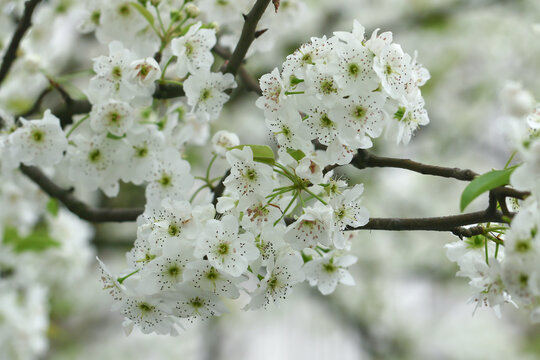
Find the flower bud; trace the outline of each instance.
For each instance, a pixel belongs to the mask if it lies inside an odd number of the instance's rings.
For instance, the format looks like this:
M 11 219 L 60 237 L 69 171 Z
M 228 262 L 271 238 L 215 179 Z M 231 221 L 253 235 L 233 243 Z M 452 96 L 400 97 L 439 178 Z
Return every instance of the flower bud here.
M 192 18 L 196 18 L 200 13 L 200 9 L 195 5 L 191 3 L 187 5 L 185 10 L 188 17 Z
M 223 130 L 216 132 L 212 139 L 212 143 L 215 153 L 222 157 L 225 157 L 225 154 L 228 150 L 228 148 L 236 146 L 240 144 L 239 138 L 236 134 Z

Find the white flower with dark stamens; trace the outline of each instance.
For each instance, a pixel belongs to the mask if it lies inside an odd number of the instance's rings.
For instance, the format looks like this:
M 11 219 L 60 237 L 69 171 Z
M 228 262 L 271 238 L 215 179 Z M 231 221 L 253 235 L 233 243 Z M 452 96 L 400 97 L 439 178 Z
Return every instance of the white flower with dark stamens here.
M 126 290 L 124 286 L 118 282 L 116 278 L 113 276 L 105 265 L 100 259 L 96 257 L 99 264 L 99 268 L 101 273 L 100 277 L 103 284 L 103 289 L 107 291 L 111 296 L 115 302 L 112 307 L 118 307 L 120 302 L 122 301 L 125 295 Z
M 356 184 L 353 188 L 346 190 L 341 194 L 331 199 L 329 203 L 333 210 L 334 227 L 338 230 L 334 236 L 334 245 L 338 248 L 344 248 L 345 244 L 345 240 L 342 232 L 347 226 L 356 227 L 362 226 L 368 223 L 369 219 L 369 211 L 364 207 L 360 206 L 360 198 L 363 192 L 364 188 L 362 184 Z
M 195 256 L 201 258 L 206 256 L 211 265 L 228 274 L 235 277 L 239 276 L 247 270 L 249 262 L 259 258 L 259 252 L 254 243 L 254 235 L 248 232 L 241 234 L 237 233 L 239 229 L 237 219 L 231 215 L 225 215 L 221 221 L 215 220 L 209 220 L 206 224 L 204 232 L 201 237 L 197 242 L 195 252 Z
M 203 29 L 200 21 L 191 26 L 186 34 L 180 37 L 173 39 L 171 43 L 171 50 L 173 55 L 177 56 L 176 71 L 177 76 L 181 78 L 185 77 L 189 73 L 193 73 L 198 72 L 205 73 L 209 72 L 214 60 L 211 50 L 216 44 L 215 29 Z
M 265 196 L 271 192 L 274 187 L 274 182 L 272 178 L 272 168 L 265 164 L 258 163 L 253 160 L 253 152 L 249 146 L 245 146 L 242 150 L 238 149 L 234 149 L 226 153 L 227 160 L 231 166 L 230 175 L 225 179 L 224 184 L 227 190 L 234 194 L 240 200 L 239 207 L 243 208 L 250 205 L 255 201 L 258 194 Z
M 336 119 L 331 118 L 329 109 L 323 106 L 317 104 L 311 106 L 305 110 L 306 117 L 304 123 L 310 134 L 310 139 L 317 139 L 321 144 L 328 145 L 337 138 L 339 134 L 338 125 Z
M 9 135 L 9 148 L 14 158 L 26 165 L 36 166 L 50 166 L 59 163 L 62 159 L 68 144 L 64 132 L 60 126 L 60 122 L 58 118 L 51 114 L 50 110 L 46 110 L 43 119 L 35 120 L 28 120 L 21 118 L 22 125 Z
M 194 288 L 189 285 L 183 285 L 176 291 L 169 294 L 170 300 L 173 304 L 174 308 L 171 312 L 176 316 L 186 319 L 191 322 L 198 318 L 202 319 L 206 319 L 212 316 L 218 316 L 228 311 L 226 307 L 215 293 Z
M 159 65 L 155 59 L 150 57 L 142 59 L 136 60 L 130 63 L 128 70 L 128 80 L 140 87 L 148 89 L 150 95 L 154 90 L 154 82 L 161 77 L 161 69 Z
M 267 306 L 271 303 L 278 303 L 286 299 L 291 291 L 294 284 L 304 281 L 305 276 L 302 270 L 303 260 L 299 252 L 292 250 L 282 252 L 272 260 L 267 262 L 266 271 L 266 276 L 260 282 L 257 288 L 252 295 L 252 299 L 245 309 L 256 309 Z
M 160 247 L 170 242 L 176 243 L 183 239 L 195 239 L 198 234 L 196 225 L 191 213 L 191 206 L 189 202 L 185 201 L 174 201 L 170 198 L 167 198 L 162 201 L 161 205 L 160 218 L 153 222 L 152 227 L 152 231 L 149 236 L 149 242 L 155 246 Z
M 224 104 L 230 98 L 224 91 L 237 87 L 236 83 L 232 74 L 227 74 L 207 72 L 193 73 L 184 83 L 184 90 L 188 100 L 188 104 L 192 106 L 194 112 L 201 121 L 207 121 L 217 119 L 221 111 Z
M 288 226 L 285 236 L 285 240 L 295 249 L 300 251 L 306 248 L 314 248 L 320 244 L 326 246 L 331 245 L 331 234 L 333 230 L 333 209 L 329 206 L 322 205 L 318 201 L 315 206 L 304 208 L 304 212 L 298 219 Z
M 399 106 L 398 110 L 394 113 L 390 128 L 393 133 L 397 132 L 397 135 L 396 139 L 397 143 L 401 142 L 404 144 L 408 144 L 417 128 L 421 125 L 427 125 L 429 122 L 429 118 L 427 112 L 424 107 L 425 104 L 422 96 L 414 102 Z M 397 131 L 395 129 L 397 126 Z
M 157 257 L 149 262 L 139 274 L 141 278 L 140 285 L 141 291 L 146 294 L 153 294 L 162 291 L 170 290 L 174 289 L 176 285 L 184 280 L 184 274 L 186 266 L 195 259 L 193 255 L 193 248 L 187 240 L 175 239 L 165 242 L 161 256 Z
M 342 100 L 341 106 L 337 107 L 330 111 L 330 117 L 336 121 L 340 127 L 340 135 L 347 141 L 354 142 L 354 138 L 361 138 L 367 135 L 373 138 L 380 136 L 384 128 L 382 108 L 385 102 L 385 96 L 378 92 L 357 96 L 353 96 Z
M 191 283 L 194 288 L 211 292 L 219 296 L 224 296 L 228 298 L 235 299 L 240 296 L 238 285 L 238 283 L 246 280 L 248 278 L 242 277 L 233 277 L 219 270 L 207 261 L 203 260 L 200 260 L 189 263 L 186 269 L 184 277 L 187 283 Z
M 281 107 L 283 102 L 287 97 L 284 93 L 283 82 L 280 75 L 279 70 L 276 68 L 270 73 L 262 76 L 259 81 L 261 88 L 262 96 L 258 98 L 256 102 L 256 106 L 266 112 L 270 112 L 271 113 L 277 111 Z
M 110 100 L 107 102 L 94 105 L 90 114 L 90 125 L 95 132 L 109 132 L 114 135 L 119 136 L 123 136 L 130 128 L 133 122 L 133 110 L 129 104 L 124 102 L 114 100 Z
M 110 100 L 112 98 L 124 101 L 129 101 L 134 98 L 137 94 L 134 87 L 129 81 L 129 65 L 135 58 L 132 52 L 122 46 L 122 42 L 114 41 L 109 44 L 109 56 L 101 56 L 94 59 L 93 69 L 96 74 L 90 81 L 88 89 L 88 96 L 90 101 L 95 104 Z
M 119 186 L 118 181 L 120 177 L 121 168 L 118 163 L 118 159 L 123 159 L 127 146 L 125 139 L 110 139 L 104 134 L 102 135 L 96 135 L 90 138 L 79 134 L 72 139 L 74 146 L 68 146 L 68 158 L 70 162 L 69 175 L 70 179 L 78 186 L 83 186 L 87 190 L 95 190 L 98 188 L 102 189 L 107 196 L 116 196 L 119 190 Z
M 134 132 L 129 131 L 126 138 L 129 144 L 126 156 L 125 168 L 121 175 L 124 182 L 132 182 L 137 185 L 152 178 L 152 174 L 157 170 L 157 166 L 160 157 L 165 146 L 165 135 L 154 126 L 149 126 L 139 129 L 143 131 Z
M 160 204 L 163 199 L 169 197 L 175 200 L 181 200 L 185 199 L 187 193 L 192 187 L 194 179 L 190 172 L 190 167 L 189 163 L 181 158 L 181 154 L 174 149 L 170 148 L 163 152 L 154 172 L 150 178 L 150 181 L 146 189 L 146 194 L 147 202 L 151 204 Z
M 376 89 L 379 84 L 379 80 L 376 74 L 373 70 L 373 54 L 366 48 L 360 44 L 353 46 L 343 44 L 337 47 L 337 53 L 339 57 L 338 68 L 338 73 L 336 77 L 336 81 L 340 88 L 342 88 L 344 93 L 355 95 L 359 95 Z
M 304 265 L 303 269 L 307 279 L 311 286 L 317 286 L 320 292 L 324 295 L 328 295 L 334 291 L 338 283 L 341 283 L 345 285 L 355 285 L 355 281 L 347 269 L 350 266 L 356 262 L 357 258 L 351 255 L 340 255 L 334 251 L 332 251 L 319 258 L 315 258 Z
M 143 333 L 148 334 L 154 332 L 158 334 L 166 334 L 177 335 L 177 331 L 174 326 L 176 324 L 169 315 L 170 311 L 160 300 L 153 297 L 134 295 L 135 296 L 124 297 L 121 304 L 120 312 L 140 328 Z M 128 321 L 125 325 L 131 325 Z
M 397 100 L 401 99 L 406 94 L 405 85 L 410 81 L 412 74 L 411 56 L 405 53 L 404 53 L 400 45 L 396 44 L 392 44 L 383 48 L 380 54 L 375 57 L 373 68 L 377 74 L 385 91 L 393 98 Z

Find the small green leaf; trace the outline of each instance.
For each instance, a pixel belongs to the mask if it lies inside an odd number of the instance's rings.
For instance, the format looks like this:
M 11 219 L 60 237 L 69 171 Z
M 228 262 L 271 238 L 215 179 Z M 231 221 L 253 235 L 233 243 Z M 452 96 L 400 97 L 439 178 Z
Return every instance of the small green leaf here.
M 58 215 L 59 209 L 59 204 L 57 200 L 53 198 L 50 198 L 46 206 L 47 211 L 53 216 L 55 217 Z
M 46 250 L 51 247 L 55 247 L 60 245 L 60 243 L 50 237 L 46 228 L 39 228 L 33 231 L 32 233 L 25 237 L 20 236 L 15 228 L 7 227 L 4 231 L 4 243 L 12 245 L 15 252 L 23 252 L 28 251 L 41 252 Z
M 229 148 L 229 150 L 238 149 L 242 150 L 246 145 L 252 149 L 254 162 L 255 161 L 263 163 L 270 165 L 273 165 L 275 161 L 274 153 L 270 147 L 266 145 L 255 145 L 247 144 L 243 145 L 239 145 L 234 147 Z
M 460 208 L 462 212 L 475 198 L 484 193 L 497 187 L 509 184 L 510 175 L 517 167 L 512 167 L 502 170 L 494 170 L 476 177 L 464 190 L 461 197 Z
M 299 161 L 305 157 L 305 152 L 304 154 L 301 150 L 297 149 L 288 148 L 287 151 L 287 153 L 297 161 Z
M 153 16 L 144 6 L 137 2 L 130 2 L 130 4 L 153 26 L 154 24 L 154 18 Z

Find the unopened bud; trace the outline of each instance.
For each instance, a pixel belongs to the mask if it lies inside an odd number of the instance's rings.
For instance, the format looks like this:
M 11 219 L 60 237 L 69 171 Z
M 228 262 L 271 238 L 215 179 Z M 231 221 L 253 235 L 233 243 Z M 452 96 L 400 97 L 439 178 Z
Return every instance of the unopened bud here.
M 192 18 L 196 18 L 200 13 L 200 9 L 195 5 L 191 3 L 187 5 L 185 10 L 188 17 Z

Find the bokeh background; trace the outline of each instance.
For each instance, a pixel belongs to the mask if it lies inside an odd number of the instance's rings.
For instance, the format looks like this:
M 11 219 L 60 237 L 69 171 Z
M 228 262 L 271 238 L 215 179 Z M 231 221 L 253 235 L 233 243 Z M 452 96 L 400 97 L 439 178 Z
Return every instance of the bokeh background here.
M 444 244 L 458 240 L 450 233 L 362 231 L 355 236 L 352 252 L 360 259 L 350 270 L 358 284 L 353 287 L 340 286 L 331 296 L 322 296 L 306 284 L 295 288 L 291 298 L 278 307 L 255 312 L 242 312 L 243 300 L 228 304 L 231 312 L 217 319 L 192 326 L 177 337 L 144 335 L 135 330 L 128 338 L 123 333 L 121 315 L 109 311 L 112 301 L 101 288 L 96 262 L 90 262 L 79 280 L 51 295 L 47 359 L 259 359 L 308 360 L 333 359 L 540 359 L 540 326 L 530 324 L 528 317 L 510 305 L 504 308 L 501 320 L 488 308 L 481 308 L 473 315 L 475 304 L 466 303 L 470 295 L 466 279 L 455 277 L 457 267 L 446 258 Z M 373 151 L 379 155 L 410 158 L 422 162 L 452 167 L 470 168 L 479 173 L 503 167 L 512 152 L 507 141 L 508 124 L 501 101 L 501 91 L 508 81 L 517 81 L 540 99 L 540 0 L 306 0 L 306 13 L 292 20 L 296 29 L 281 37 L 272 51 L 249 57 L 246 66 L 256 78 L 279 66 L 288 54 L 312 36 L 332 35 L 333 30 L 351 30 L 354 18 L 366 27 L 368 37 L 375 28 L 394 32 L 394 39 L 408 54 L 418 50 L 418 60 L 431 72 L 431 79 L 422 89 L 431 123 L 419 130 L 408 146 L 397 145 L 390 139 L 377 139 Z M 428 177 L 398 169 L 355 169 L 347 167 L 339 170 L 340 175 L 365 184 L 364 204 L 374 217 L 419 217 L 458 214 L 460 195 L 466 184 L 453 180 Z M 262 112 L 255 107 L 256 95 L 238 89 L 218 121 L 213 124 L 212 133 L 222 128 L 236 132 L 243 143 L 270 143 Z M 99 224 L 90 243 L 94 252 L 117 272 L 125 267 L 124 253 L 130 249 L 136 234 L 135 224 Z M 77 35 L 74 22 L 64 21 L 61 33 L 53 36 L 60 46 L 70 45 L 61 52 L 64 70 L 92 68 L 90 58 L 106 51 L 89 37 Z M 137 187 L 124 185 L 119 198 L 101 200 L 104 206 L 136 206 L 144 203 L 144 197 Z M 204 172 L 210 153 L 205 147 L 191 146 L 186 153 L 198 172 Z M 487 205 L 487 198 L 478 198 L 469 209 L 478 211 Z M 25 89 L 27 101 L 32 101 L 32 90 Z M 225 169 L 218 166 L 213 170 L 218 177 Z

